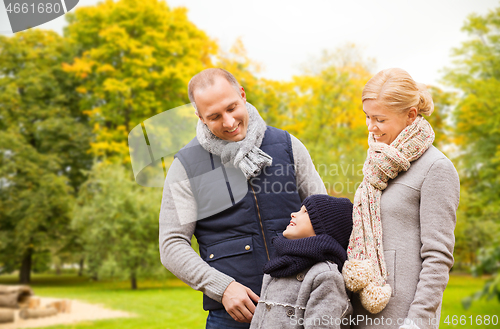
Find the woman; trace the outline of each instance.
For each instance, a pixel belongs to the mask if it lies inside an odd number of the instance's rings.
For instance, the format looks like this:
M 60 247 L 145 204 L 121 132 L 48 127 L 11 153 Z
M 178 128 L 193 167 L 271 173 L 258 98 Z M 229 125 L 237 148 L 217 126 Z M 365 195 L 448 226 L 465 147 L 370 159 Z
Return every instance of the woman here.
M 362 94 L 363 108 L 369 133 L 368 141 L 369 149 L 363 170 L 364 178 L 355 194 L 353 218 L 354 224 L 348 249 L 348 262 L 344 265 L 343 274 L 346 285 L 350 290 L 358 293 L 353 298 L 355 325 L 351 328 L 438 328 L 442 296 L 449 278 L 449 271 L 453 263 L 454 232 L 459 196 L 459 179 L 453 164 L 433 145 L 434 135 L 432 128 L 422 115 L 430 115 L 434 108 L 431 96 L 424 86 L 415 82 L 407 72 L 401 69 L 387 69 L 378 73 L 366 84 Z

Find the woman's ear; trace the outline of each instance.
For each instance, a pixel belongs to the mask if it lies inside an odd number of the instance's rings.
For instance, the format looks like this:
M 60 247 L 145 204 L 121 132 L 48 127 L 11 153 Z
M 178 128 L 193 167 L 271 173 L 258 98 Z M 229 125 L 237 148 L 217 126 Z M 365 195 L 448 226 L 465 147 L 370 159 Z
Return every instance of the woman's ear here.
M 408 125 L 412 124 L 417 117 L 418 115 L 418 109 L 417 111 L 416 107 L 411 107 L 407 115 L 407 125 Z

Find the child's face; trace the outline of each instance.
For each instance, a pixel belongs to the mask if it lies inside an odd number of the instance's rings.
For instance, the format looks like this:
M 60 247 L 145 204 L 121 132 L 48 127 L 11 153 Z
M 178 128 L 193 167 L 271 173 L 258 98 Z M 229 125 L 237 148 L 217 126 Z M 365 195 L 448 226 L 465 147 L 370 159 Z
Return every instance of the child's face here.
M 315 236 L 315 233 L 305 206 L 302 206 L 300 211 L 292 213 L 290 223 L 287 227 L 285 231 L 283 232 L 283 236 L 288 239 L 297 239 Z

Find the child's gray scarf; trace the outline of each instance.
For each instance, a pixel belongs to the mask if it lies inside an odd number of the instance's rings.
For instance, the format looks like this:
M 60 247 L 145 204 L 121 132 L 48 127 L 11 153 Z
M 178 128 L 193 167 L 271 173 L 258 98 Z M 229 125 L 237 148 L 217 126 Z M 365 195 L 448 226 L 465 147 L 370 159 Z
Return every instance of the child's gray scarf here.
M 229 163 L 241 169 L 247 180 L 250 178 L 255 177 L 261 172 L 263 168 L 272 164 L 272 157 L 260 149 L 267 126 L 255 107 L 247 102 L 246 107 L 249 114 L 249 119 L 246 136 L 243 140 L 236 142 L 229 142 L 216 137 L 201 120 L 198 121 L 197 128 L 197 138 L 201 146 L 207 151 L 220 157 L 222 164 L 227 165 Z

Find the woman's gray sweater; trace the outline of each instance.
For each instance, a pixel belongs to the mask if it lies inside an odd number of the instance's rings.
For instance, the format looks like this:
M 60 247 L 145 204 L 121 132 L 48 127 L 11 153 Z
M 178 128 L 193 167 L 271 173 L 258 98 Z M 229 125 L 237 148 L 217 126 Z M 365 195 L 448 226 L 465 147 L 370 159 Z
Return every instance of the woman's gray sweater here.
M 357 293 L 353 297 L 354 316 L 363 319 L 350 328 L 399 328 L 405 318 L 412 319 L 419 329 L 438 328 L 442 298 L 449 278 L 449 271 L 453 264 L 454 233 L 459 196 L 460 184 L 458 175 L 451 161 L 432 145 L 420 158 L 412 163 L 409 171 L 400 173 L 394 180 L 389 181 L 388 187 L 382 192 L 381 203 L 381 214 L 384 254 L 388 272 L 388 282 L 392 288 L 392 297 L 384 310 L 374 316 L 362 307 Z

